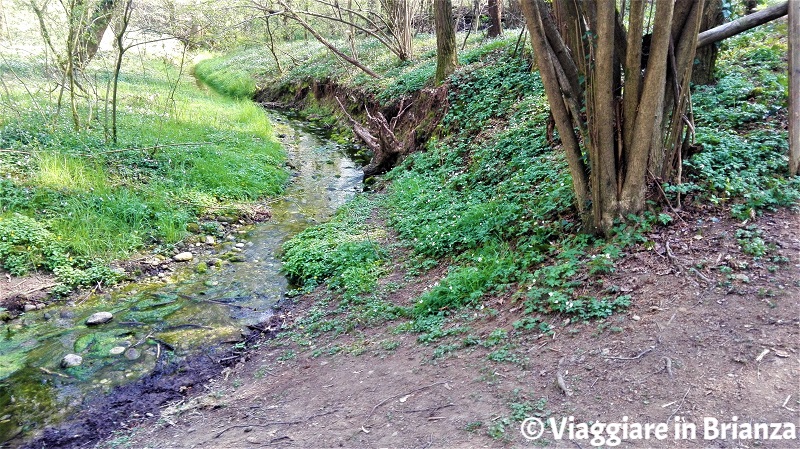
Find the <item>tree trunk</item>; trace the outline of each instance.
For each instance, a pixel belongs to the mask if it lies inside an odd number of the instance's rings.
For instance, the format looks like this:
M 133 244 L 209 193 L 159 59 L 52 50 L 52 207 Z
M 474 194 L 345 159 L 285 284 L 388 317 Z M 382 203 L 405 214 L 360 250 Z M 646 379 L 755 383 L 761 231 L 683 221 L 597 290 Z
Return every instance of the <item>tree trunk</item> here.
M 684 112 L 689 96 L 688 86 L 704 0 L 653 1 L 656 15 L 646 14 L 649 1 L 631 0 L 628 10 L 616 11 L 616 2 L 576 2 L 572 0 L 553 0 L 553 7 L 557 20 L 553 19 L 545 0 L 523 0 L 522 5 L 545 90 L 569 165 L 579 210 L 593 232 L 608 233 L 617 218 L 641 212 L 645 205 L 646 189 L 652 166 L 658 168 L 653 176 L 660 174 L 660 167 L 674 163 L 672 155 L 681 150 L 674 140 L 683 135 L 685 125 Z M 645 26 L 652 19 L 653 26 L 646 63 L 642 57 Z M 627 18 L 627 30 L 622 18 Z
M 434 17 L 437 47 L 437 65 L 435 79 L 436 84 L 442 83 L 449 75 L 453 73 L 458 64 L 457 59 L 455 33 L 453 25 L 452 6 L 451 0 L 434 0 Z
M 692 83 L 698 85 L 709 85 L 715 82 L 714 72 L 718 51 L 717 45 L 707 45 L 697 49 L 692 77 Z M 708 0 L 706 6 L 701 24 L 701 32 L 717 27 L 724 23 L 723 4 L 723 0 Z
M 488 37 L 492 38 L 500 36 L 502 33 L 502 0 L 489 0 L 488 4 L 489 22 L 489 26 L 487 31 Z
M 408 0 L 384 0 L 384 7 L 386 10 L 388 18 L 388 22 L 391 27 L 391 34 L 396 43 L 398 50 L 398 56 L 401 61 L 406 61 L 413 58 L 412 31 L 413 9 L 412 2 Z
M 789 150 L 790 154 L 789 167 L 790 174 L 797 175 L 800 170 L 800 1 L 791 1 L 788 9 L 789 19 L 788 35 L 789 39 Z
M 107 30 L 113 16 L 113 12 L 115 7 L 115 0 L 101 0 L 95 7 L 86 25 L 81 33 L 76 50 L 75 58 L 80 67 L 85 67 L 97 53 L 103 36 Z

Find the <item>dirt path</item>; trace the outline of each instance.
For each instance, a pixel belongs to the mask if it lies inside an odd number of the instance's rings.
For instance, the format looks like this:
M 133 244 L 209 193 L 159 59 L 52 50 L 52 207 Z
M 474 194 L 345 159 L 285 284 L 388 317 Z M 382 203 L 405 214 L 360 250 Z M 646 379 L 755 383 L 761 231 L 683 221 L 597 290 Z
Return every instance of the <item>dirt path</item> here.
M 498 362 L 496 347 L 472 346 L 437 355 L 437 348 L 416 343 L 417 334 L 393 333 L 387 328 L 373 328 L 339 336 L 335 343 L 346 350 L 327 356 L 276 339 L 207 384 L 205 393 L 163 409 L 159 424 L 138 427 L 104 443 L 103 447 L 200 448 L 269 447 L 321 448 L 326 447 L 498 447 L 542 445 L 544 441 L 527 441 L 521 434 L 518 419 L 530 416 L 561 419 L 574 415 L 574 423 L 594 421 L 619 422 L 626 416 L 631 423 L 673 422 L 676 417 L 698 425 L 696 439 L 628 440 L 620 447 L 799 447 L 800 441 L 765 441 L 703 440 L 705 416 L 724 422 L 790 422 L 800 427 L 800 255 L 800 217 L 784 211 L 758 220 L 767 244 L 777 245 L 770 257 L 756 260 L 741 253 L 734 231 L 742 225 L 712 216 L 687 226 L 673 226 L 667 235 L 655 236 L 656 248 L 630 254 L 610 279 L 632 292 L 635 300 L 628 313 L 600 322 L 557 325 L 554 336 L 513 332 L 512 323 L 521 318 L 512 301 L 493 300 L 497 315 L 487 315 L 470 322 L 470 333 L 484 337 L 500 327 L 508 330 L 514 349 Z M 589 440 L 557 441 L 549 430 L 543 436 L 551 447 L 593 447 Z M 432 279 L 422 276 L 403 288 L 417 289 Z M 728 275 L 702 268 L 722 265 L 733 268 Z M 305 297 L 294 314 L 301 314 L 313 298 Z

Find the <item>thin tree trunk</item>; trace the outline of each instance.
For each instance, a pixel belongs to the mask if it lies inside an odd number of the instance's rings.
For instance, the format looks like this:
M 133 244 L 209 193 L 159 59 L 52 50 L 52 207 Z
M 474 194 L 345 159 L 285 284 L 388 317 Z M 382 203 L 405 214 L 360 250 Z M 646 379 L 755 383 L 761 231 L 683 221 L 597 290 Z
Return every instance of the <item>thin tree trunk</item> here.
M 266 14 L 264 19 L 265 23 L 266 30 L 268 37 L 268 46 L 271 54 L 276 64 L 277 69 L 279 74 L 283 74 L 283 70 L 278 57 L 275 50 L 274 37 L 271 29 L 270 22 L 271 14 Z
M 644 0 L 631 0 L 627 47 L 624 74 L 623 111 L 623 136 L 624 148 L 632 148 L 632 143 L 636 112 L 638 108 L 642 78 L 642 69 L 641 62 L 643 27 L 644 11 Z
M 788 29 L 789 43 L 789 150 L 790 154 L 789 167 L 790 174 L 797 175 L 800 170 L 800 1 L 791 1 L 789 7 L 789 25 Z
M 127 0 L 124 9 L 122 16 L 120 19 L 119 29 L 115 31 L 115 37 L 117 49 L 117 55 L 113 77 L 112 96 L 112 142 L 116 144 L 118 131 L 117 121 L 118 89 L 118 82 L 125 51 L 124 42 L 124 36 L 127 30 L 130 20 L 132 12 L 132 0 Z
M 458 64 L 457 59 L 457 51 L 453 24 L 452 9 L 452 4 L 451 0 L 434 0 L 434 19 L 436 31 L 437 51 L 437 65 L 435 78 L 435 82 L 438 84 L 444 81 L 448 76 L 454 72 Z
M 663 107 L 665 84 L 665 77 L 674 3 L 670 1 L 660 1 L 656 5 L 655 23 L 639 108 L 636 117 L 632 145 L 627 158 L 627 171 L 625 175 L 620 198 L 620 212 L 624 216 L 630 213 L 639 213 L 644 206 L 645 178 L 653 135 L 661 121 L 659 117 Z
M 617 197 L 615 151 L 614 75 L 615 2 L 600 1 L 596 3 L 597 11 L 597 35 L 593 73 L 589 81 L 591 98 L 587 98 L 587 110 L 591 139 L 588 143 L 590 152 L 594 225 L 604 229 L 610 229 L 617 212 Z
M 546 38 L 542 21 L 542 15 L 546 12 L 540 9 L 545 6 L 537 0 L 522 0 L 521 6 L 531 37 L 531 42 L 537 56 L 537 60 L 545 91 L 562 144 L 565 151 L 573 182 L 573 188 L 576 195 L 576 205 L 581 215 L 585 214 L 589 200 L 588 171 L 584 163 L 578 139 L 575 133 L 571 118 L 564 100 L 555 68 L 559 63 Z

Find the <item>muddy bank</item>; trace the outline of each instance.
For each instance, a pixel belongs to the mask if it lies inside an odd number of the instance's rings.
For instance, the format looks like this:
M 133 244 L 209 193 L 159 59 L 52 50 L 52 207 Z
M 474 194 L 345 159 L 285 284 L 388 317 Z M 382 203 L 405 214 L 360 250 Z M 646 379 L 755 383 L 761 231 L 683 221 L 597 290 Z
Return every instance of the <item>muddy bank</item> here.
M 155 422 L 160 418 L 162 408 L 166 405 L 203 391 L 202 387 L 206 382 L 222 373 L 224 369 L 250 358 L 246 348 L 257 342 L 271 339 L 291 316 L 291 303 L 279 306 L 279 310 L 269 321 L 251 326 L 251 332 L 236 346 L 241 348 L 223 347 L 209 348 L 207 352 L 176 361 L 169 361 L 166 352 L 158 360 L 152 372 L 133 383 L 116 387 L 108 394 L 87 398 L 80 412 L 66 422 L 45 430 L 42 435 L 20 447 L 26 449 L 62 448 L 66 449 L 91 447 L 118 431 Z

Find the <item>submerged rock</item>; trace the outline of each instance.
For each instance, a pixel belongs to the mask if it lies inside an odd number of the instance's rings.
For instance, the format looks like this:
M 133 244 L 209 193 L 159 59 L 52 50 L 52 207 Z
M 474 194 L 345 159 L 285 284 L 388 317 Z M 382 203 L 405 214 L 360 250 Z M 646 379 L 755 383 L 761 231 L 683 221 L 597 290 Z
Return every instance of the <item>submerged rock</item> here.
M 118 355 L 123 353 L 124 351 L 125 353 L 126 348 L 122 346 L 115 346 L 110 349 L 109 352 L 112 355 Z
M 64 368 L 76 367 L 82 364 L 83 358 L 76 354 L 66 354 L 61 361 L 61 367 Z
M 125 351 L 124 356 L 129 360 L 135 360 L 139 358 L 140 356 L 140 352 L 135 348 L 129 348 Z
M 93 314 L 86 320 L 85 324 L 90 326 L 94 325 L 98 325 L 106 323 L 113 319 L 113 315 L 109 312 L 98 312 Z
M 173 255 L 173 260 L 180 262 L 182 262 L 189 261 L 193 259 L 193 255 L 192 253 L 187 251 L 188 252 L 183 252 L 179 253 L 174 256 Z

